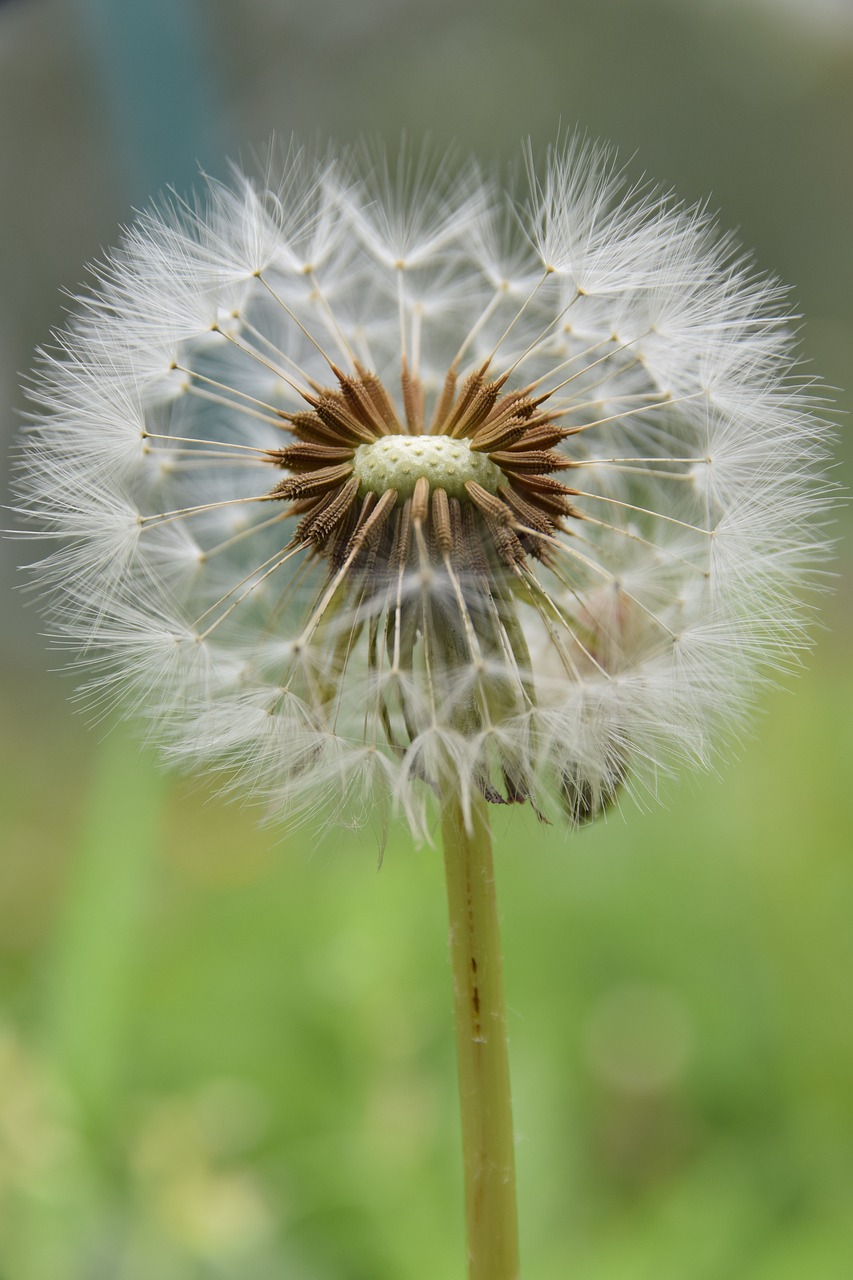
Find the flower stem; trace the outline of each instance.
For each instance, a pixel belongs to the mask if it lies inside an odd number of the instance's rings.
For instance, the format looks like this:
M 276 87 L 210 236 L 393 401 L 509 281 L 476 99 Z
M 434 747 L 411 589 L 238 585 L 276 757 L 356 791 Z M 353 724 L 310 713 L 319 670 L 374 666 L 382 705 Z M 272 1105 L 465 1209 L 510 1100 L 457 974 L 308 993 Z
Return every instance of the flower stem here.
M 442 829 L 450 926 L 450 947 L 453 976 L 462 1128 L 469 1280 L 518 1280 L 519 1264 L 513 1132 L 502 961 L 489 824 L 485 801 L 479 795 L 473 802 L 468 830 L 457 798 L 448 798 L 442 813 Z

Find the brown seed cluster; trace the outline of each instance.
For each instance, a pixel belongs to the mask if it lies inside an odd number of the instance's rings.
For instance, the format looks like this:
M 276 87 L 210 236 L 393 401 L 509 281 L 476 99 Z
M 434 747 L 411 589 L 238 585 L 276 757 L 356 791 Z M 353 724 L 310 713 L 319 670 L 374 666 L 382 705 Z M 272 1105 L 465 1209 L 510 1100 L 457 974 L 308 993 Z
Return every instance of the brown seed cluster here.
M 333 571 L 372 563 L 378 572 L 399 571 L 426 545 L 432 559 L 457 572 L 491 575 L 519 570 L 529 556 L 548 562 L 548 544 L 566 517 L 579 515 L 569 502 L 574 492 L 551 474 L 571 467 L 573 463 L 553 447 L 573 432 L 559 425 L 546 407 L 547 395 L 533 396 L 531 388 L 502 393 L 508 375 L 491 377 L 486 363 L 459 384 L 455 370 L 449 372 L 429 423 L 425 418 L 423 386 L 404 364 L 402 372 L 403 421 L 378 376 L 358 364 L 353 375 L 333 367 L 337 388 L 315 388 L 304 396 L 310 408 L 294 414 L 280 413 L 298 442 L 268 453 L 269 461 L 291 473 L 270 492 L 268 498 L 291 503 L 291 514 L 302 516 L 293 539 L 327 559 Z M 437 436 L 464 441 L 470 450 L 484 455 L 500 472 L 494 493 L 470 478 L 457 496 L 420 475 L 406 497 L 392 487 L 381 493 L 367 490 L 356 472 L 356 450 L 388 436 Z

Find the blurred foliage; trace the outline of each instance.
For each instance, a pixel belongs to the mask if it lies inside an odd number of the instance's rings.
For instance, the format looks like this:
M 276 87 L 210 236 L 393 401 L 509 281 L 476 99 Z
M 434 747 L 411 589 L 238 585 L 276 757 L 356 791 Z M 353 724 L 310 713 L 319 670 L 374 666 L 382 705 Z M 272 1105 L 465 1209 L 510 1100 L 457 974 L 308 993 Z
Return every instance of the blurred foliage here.
M 22 732 L 2 742 L 3 810 L 11 837 L 0 884 L 4 1019 L 0 1033 L 0 1271 L 5 1280 L 111 1276 L 122 1280 L 292 1276 L 312 1280 L 413 1280 L 459 1273 L 463 1247 L 453 1043 L 440 857 L 392 839 L 381 866 L 368 836 L 337 833 L 323 843 L 256 830 L 247 814 L 182 785 L 171 786 L 156 839 L 152 814 L 162 782 L 127 749 L 119 728 L 94 750 L 81 725 L 56 715 L 54 734 L 23 716 L 24 690 L 5 709 Z M 504 921 L 526 1274 L 548 1280 L 729 1280 L 847 1280 L 853 1255 L 850 1190 L 853 1180 L 853 1022 L 850 1005 L 853 900 L 850 679 L 845 655 L 826 641 L 816 670 L 771 699 L 757 739 L 721 778 L 673 782 L 665 809 L 615 816 L 575 837 L 496 810 L 498 871 Z M 69 1031 L 77 1020 L 88 1033 L 89 1064 Z M 125 873 L 137 886 L 132 912 L 119 886 Z M 146 841 L 151 845 L 147 871 L 132 870 Z
M 7 598 L 0 686 L 0 1280 L 419 1280 L 460 1274 L 464 1254 L 455 1070 L 440 858 L 392 838 L 381 867 L 369 836 L 340 832 L 323 842 L 257 830 L 253 816 L 158 776 L 120 728 L 90 730 L 66 708 L 66 687 L 48 677 L 36 620 Z M 495 813 L 510 1011 L 525 1275 L 553 1280 L 847 1280 L 853 1272 L 853 1010 L 851 1004 L 853 877 L 853 693 L 849 552 L 819 651 L 791 693 L 769 695 L 757 736 L 720 778 L 672 782 L 666 808 L 613 817 L 573 839 L 517 814 Z M 295 0 L 185 1 L 178 30 L 193 56 L 128 37 L 108 0 L 20 0 L 0 6 L 0 205 L 0 393 L 20 406 L 12 384 L 61 312 L 60 285 L 71 286 L 153 184 L 185 183 L 197 158 L 263 146 L 271 132 L 347 139 L 377 131 L 393 142 L 402 130 L 509 158 L 524 134 L 547 143 L 561 121 L 607 139 L 689 200 L 707 197 L 786 281 L 809 320 L 804 349 L 822 378 L 849 388 L 853 327 L 850 210 L 853 199 L 853 25 L 844 5 L 674 0 L 465 0 L 418 6 L 413 0 L 327 0 L 322 13 Z M 167 24 L 173 5 L 124 6 Z M 8 579 L 20 549 L 3 547 Z

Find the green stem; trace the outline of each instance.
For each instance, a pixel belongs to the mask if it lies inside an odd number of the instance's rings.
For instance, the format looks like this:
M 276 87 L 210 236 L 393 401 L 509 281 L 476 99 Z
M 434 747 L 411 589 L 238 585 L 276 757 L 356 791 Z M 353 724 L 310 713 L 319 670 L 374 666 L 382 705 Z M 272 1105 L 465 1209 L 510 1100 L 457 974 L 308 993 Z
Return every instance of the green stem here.
M 478 796 L 474 799 L 468 830 L 457 798 L 448 799 L 443 810 L 442 829 L 450 926 L 450 947 L 453 976 L 462 1127 L 469 1280 L 518 1280 L 519 1268 L 514 1149 L 502 961 L 489 824 L 485 800 Z

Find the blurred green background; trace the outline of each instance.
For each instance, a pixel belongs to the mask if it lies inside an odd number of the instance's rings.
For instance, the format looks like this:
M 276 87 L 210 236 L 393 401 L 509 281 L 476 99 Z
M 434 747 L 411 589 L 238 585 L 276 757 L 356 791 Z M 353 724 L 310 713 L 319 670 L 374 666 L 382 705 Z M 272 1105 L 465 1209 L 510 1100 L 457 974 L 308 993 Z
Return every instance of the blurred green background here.
M 393 835 L 380 870 L 370 838 L 343 833 L 322 843 L 256 829 L 253 816 L 157 772 L 123 726 L 90 728 L 72 709 L 34 611 L 13 588 L 21 544 L 4 542 L 0 728 L 0 1279 L 12 1280 L 428 1280 L 462 1275 L 464 1254 L 455 1070 L 440 858 Z M 817 651 L 791 689 L 767 695 L 754 737 L 720 777 L 680 780 L 657 811 L 613 817 L 575 838 L 499 813 L 496 828 L 511 1030 L 525 1278 L 537 1280 L 848 1280 L 853 1271 L 853 676 L 849 516 L 841 512 L 837 592 L 826 604 Z M 305 0 L 8 0 L 0 5 L 0 390 L 7 437 L 24 405 L 17 378 L 62 315 L 63 297 L 133 209 L 166 183 L 188 190 L 200 165 L 214 174 L 270 137 L 423 136 L 492 158 L 515 158 L 522 135 L 543 143 L 577 124 L 689 199 L 709 198 L 766 267 L 794 285 L 806 359 L 825 385 L 853 387 L 853 7 L 848 0 L 528 0 L 522 3 Z M 843 428 L 838 477 L 850 486 L 852 449 Z

